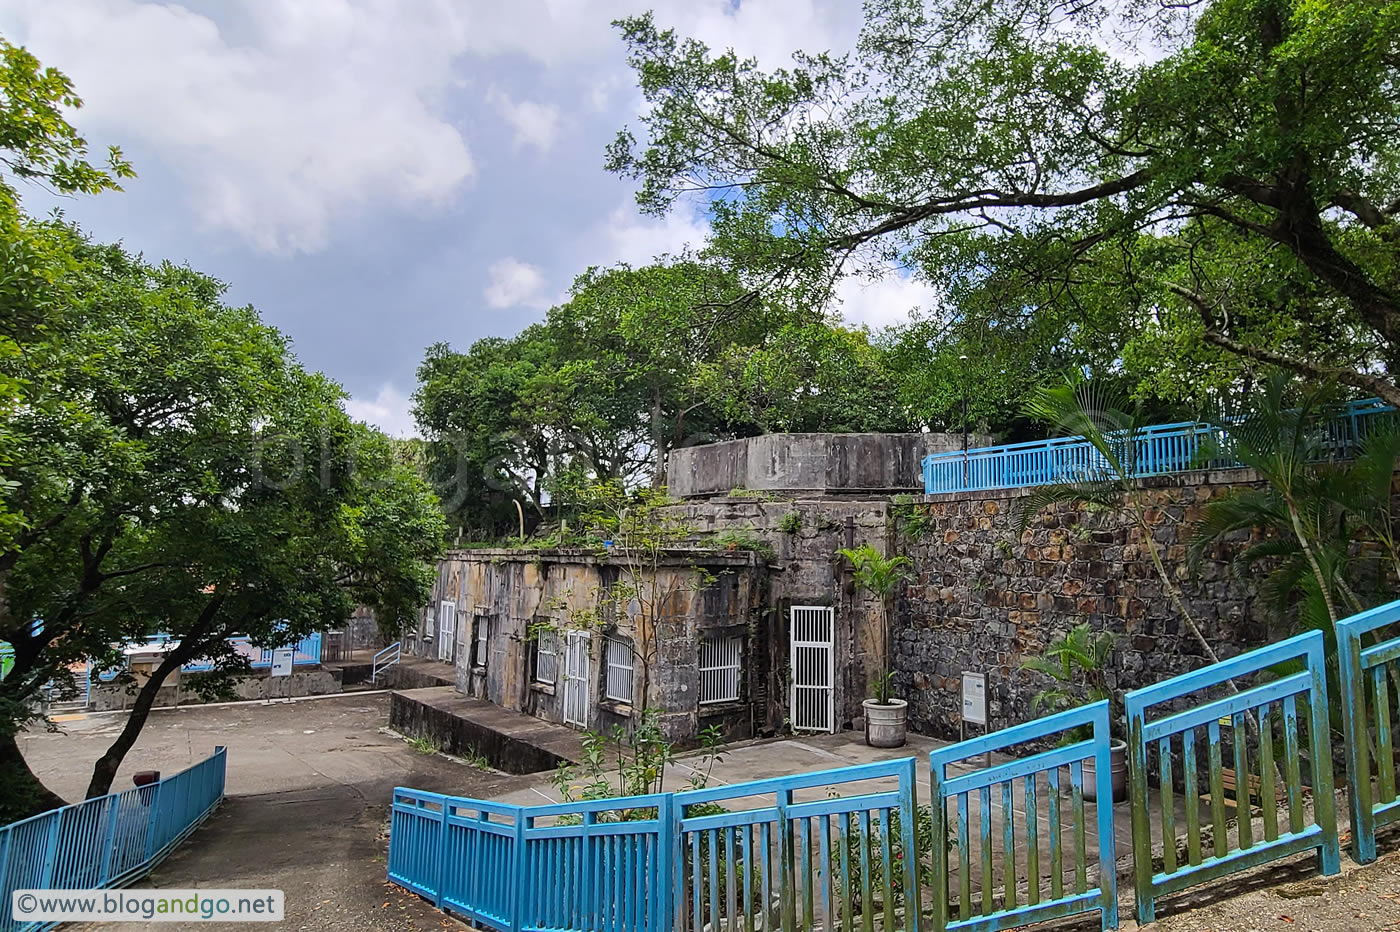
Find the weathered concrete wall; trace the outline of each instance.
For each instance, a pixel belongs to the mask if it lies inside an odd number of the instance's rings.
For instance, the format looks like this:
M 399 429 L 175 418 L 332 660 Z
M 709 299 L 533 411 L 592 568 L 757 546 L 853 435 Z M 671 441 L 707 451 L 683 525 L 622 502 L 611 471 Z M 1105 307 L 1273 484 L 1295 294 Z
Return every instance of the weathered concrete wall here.
M 1034 518 L 1025 532 L 1017 534 L 1020 503 L 1029 490 L 1018 489 L 921 497 L 913 518 L 917 535 L 900 534 L 901 546 L 914 562 L 915 573 L 897 599 L 895 658 L 897 687 L 910 702 L 910 727 L 944 737 L 956 737 L 960 718 L 960 675 L 963 670 L 986 673 L 990 730 L 1029 720 L 1032 698 L 1045 681 L 1018 668 L 1023 659 L 1038 653 L 1048 641 L 1082 621 L 1120 636 L 1109 679 L 1115 689 L 1133 689 L 1209 663 L 1171 604 L 1137 529 L 1127 517 L 1063 505 Z M 1183 590 L 1186 605 L 1222 659 L 1264 642 L 1268 633 L 1255 618 L 1253 585 L 1232 577 L 1225 554 L 1213 554 L 1194 575 L 1186 570 L 1186 529 L 1203 503 L 1235 486 L 1255 484 L 1256 476 L 1245 469 L 1155 478 L 1143 483 L 1150 503 L 1146 514 L 1166 565 Z
M 852 584 L 849 563 L 838 551 L 869 544 L 885 556 L 892 552 L 891 501 L 887 498 L 867 500 L 809 497 L 784 500 L 744 497 L 729 497 L 677 505 L 668 510 L 680 521 L 694 528 L 698 537 L 712 537 L 728 531 L 751 536 L 768 544 L 775 554 L 770 575 L 770 609 L 781 634 L 770 667 L 773 672 L 767 688 L 785 706 L 789 687 L 787 623 L 791 606 L 829 606 L 835 609 L 836 676 L 834 701 L 837 723 L 848 724 L 862 715 L 861 703 L 869 694 L 870 678 L 883 667 L 884 640 L 877 625 L 878 607 Z
M 440 619 L 444 600 L 456 606 L 456 643 L 453 653 L 458 691 L 553 722 L 563 722 L 565 660 L 561 636 L 557 674 L 551 682 L 537 682 L 537 628 L 590 630 L 587 725 L 604 730 L 631 720 L 643 708 L 659 709 L 668 735 L 687 742 L 712 723 L 736 738 L 774 730 L 781 722 L 781 710 L 764 707 L 767 647 L 775 637 L 765 612 L 767 567 L 752 553 L 682 553 L 668 556 L 653 579 L 648 572 L 646 584 L 666 595 L 653 639 L 649 618 L 634 612 L 615 617 L 599 596 L 626 570 L 590 551 L 503 550 L 453 551 L 440 566 L 438 583 L 411 648 L 423 656 L 439 656 L 442 635 L 426 640 L 430 619 Z M 697 646 L 704 633 L 743 633 L 749 654 L 740 702 L 699 705 L 697 685 Z M 631 703 L 605 699 L 602 690 L 604 633 L 629 640 L 636 648 L 635 694 Z M 487 655 L 483 664 L 475 654 L 476 634 L 486 631 Z M 696 567 L 713 577 L 704 583 Z M 643 676 L 643 660 L 651 675 Z
M 721 495 L 735 488 L 779 492 L 823 492 L 830 493 L 909 492 L 922 491 L 921 460 L 927 454 L 961 449 L 962 434 L 784 433 L 677 449 L 670 453 L 667 474 L 668 491 L 673 497 L 686 498 Z M 973 435 L 968 442 L 974 447 L 991 442 L 987 436 Z
M 266 670 L 260 670 L 237 680 L 231 685 L 232 695 L 218 700 L 256 700 L 338 693 L 343 689 L 339 671 L 316 667 L 295 668 L 291 676 L 272 678 Z M 90 705 L 96 711 L 131 709 L 141 684 L 133 683 L 126 686 L 114 684 L 93 685 L 90 696 Z M 173 674 L 157 692 L 156 707 L 196 704 L 206 702 L 189 685 L 188 673 L 182 684 L 181 674 Z

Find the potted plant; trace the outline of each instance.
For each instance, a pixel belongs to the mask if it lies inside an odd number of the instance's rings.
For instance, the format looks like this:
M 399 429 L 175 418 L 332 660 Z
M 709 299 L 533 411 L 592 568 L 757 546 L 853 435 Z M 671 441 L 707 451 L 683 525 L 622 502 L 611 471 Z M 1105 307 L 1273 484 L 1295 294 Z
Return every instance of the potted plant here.
M 892 697 L 893 673 L 886 669 L 872 677 L 871 686 L 872 697 L 863 701 L 866 743 L 871 747 L 886 748 L 902 747 L 907 741 L 907 701 Z
M 863 701 L 866 743 L 872 747 L 891 748 L 904 746 L 907 735 L 907 701 L 893 697 L 893 674 L 890 668 L 892 645 L 889 604 L 899 583 L 906 578 L 911 561 L 903 555 L 885 557 L 868 543 L 858 548 L 839 550 L 852 564 L 856 586 L 874 596 L 878 611 L 878 622 L 883 644 L 882 669 L 871 678 L 871 697 Z
M 1121 719 L 1118 713 L 1116 697 L 1107 685 L 1106 668 L 1116 641 L 1115 636 L 1109 632 L 1094 634 L 1087 623 L 1081 623 L 1047 645 L 1041 656 L 1029 658 L 1020 665 L 1022 669 L 1042 673 L 1055 681 L 1055 685 L 1037 692 L 1032 701 L 1032 714 L 1052 714 L 1082 705 L 1106 700 L 1110 702 L 1110 727 L 1115 730 L 1110 743 L 1111 781 L 1114 802 L 1125 800 L 1127 791 L 1126 743 L 1117 734 Z M 1082 761 L 1084 799 L 1097 799 L 1096 765 L 1093 757 Z M 1088 726 L 1081 726 L 1064 733 L 1062 744 L 1072 744 L 1093 737 Z

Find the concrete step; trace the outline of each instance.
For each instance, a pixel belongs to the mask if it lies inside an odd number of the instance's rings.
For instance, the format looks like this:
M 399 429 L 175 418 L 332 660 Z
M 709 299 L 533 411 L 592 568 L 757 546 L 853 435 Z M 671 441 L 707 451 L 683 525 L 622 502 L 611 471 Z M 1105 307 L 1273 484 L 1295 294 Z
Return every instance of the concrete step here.
M 391 696 L 390 726 L 406 736 L 427 738 L 451 754 L 484 756 L 493 767 L 512 773 L 526 774 L 554 770 L 561 763 L 576 763 L 582 758 L 582 735 L 572 729 L 503 708 L 482 700 L 463 696 L 450 686 L 396 690 Z

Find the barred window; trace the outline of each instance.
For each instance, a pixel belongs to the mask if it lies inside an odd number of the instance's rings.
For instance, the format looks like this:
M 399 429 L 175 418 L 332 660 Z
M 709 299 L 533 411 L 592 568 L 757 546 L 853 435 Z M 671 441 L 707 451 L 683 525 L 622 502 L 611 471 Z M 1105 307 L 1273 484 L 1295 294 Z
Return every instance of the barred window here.
M 699 704 L 735 701 L 739 699 L 739 694 L 744 638 L 740 636 L 707 636 L 700 641 L 698 655 L 699 687 Z
M 616 701 L 631 703 L 633 699 L 633 654 L 630 643 L 624 639 L 608 635 L 605 639 L 605 698 Z
M 478 667 L 485 667 L 487 663 L 490 616 L 477 616 L 475 626 L 476 630 L 474 664 Z
M 556 682 L 558 670 L 558 636 L 553 630 L 539 630 L 536 639 L 536 661 L 534 677 L 536 683 L 552 684 Z

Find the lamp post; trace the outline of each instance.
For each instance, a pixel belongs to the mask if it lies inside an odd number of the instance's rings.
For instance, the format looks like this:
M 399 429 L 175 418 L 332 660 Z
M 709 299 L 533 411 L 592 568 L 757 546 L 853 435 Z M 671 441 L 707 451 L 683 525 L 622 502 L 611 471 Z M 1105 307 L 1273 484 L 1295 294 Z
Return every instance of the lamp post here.
M 963 472 L 964 490 L 969 486 L 969 459 L 968 452 L 969 448 L 968 423 L 968 391 L 966 365 L 968 359 L 968 355 L 959 355 L 959 361 L 964 365 L 960 366 L 962 373 L 962 430 Z

